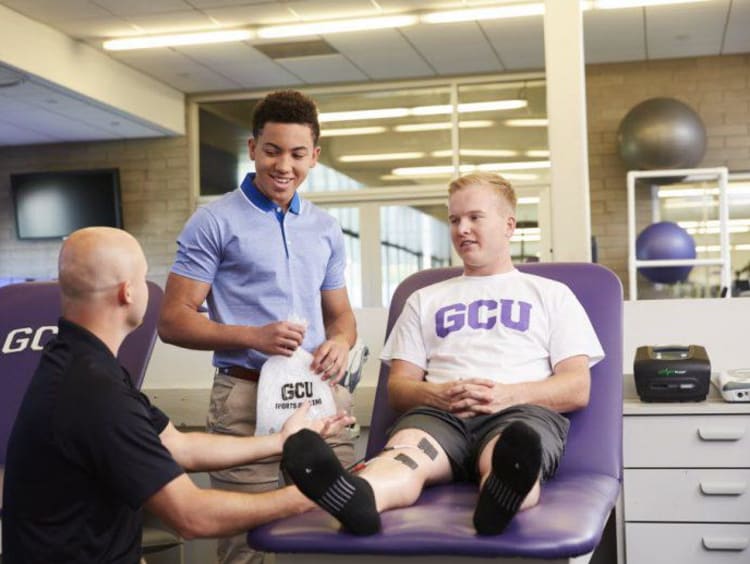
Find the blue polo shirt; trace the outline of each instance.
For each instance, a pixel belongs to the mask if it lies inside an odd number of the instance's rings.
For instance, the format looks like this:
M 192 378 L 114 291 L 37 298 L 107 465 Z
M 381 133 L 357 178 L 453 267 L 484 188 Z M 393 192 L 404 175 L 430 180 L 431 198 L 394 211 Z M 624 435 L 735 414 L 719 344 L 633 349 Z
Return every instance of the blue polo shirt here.
M 211 319 L 222 324 L 259 326 L 296 317 L 307 320 L 308 325 L 302 347 L 311 352 L 325 340 L 320 291 L 344 288 L 346 259 L 341 228 L 332 216 L 295 194 L 286 213 L 258 190 L 254 183 L 254 174 L 247 174 L 240 188 L 196 210 L 179 236 L 176 260 L 171 271 L 176 274 L 210 284 L 211 289 L 207 297 L 208 312 Z M 236 365 L 259 369 L 267 357 L 261 352 L 250 350 L 222 350 L 214 352 L 214 365 L 221 367 Z

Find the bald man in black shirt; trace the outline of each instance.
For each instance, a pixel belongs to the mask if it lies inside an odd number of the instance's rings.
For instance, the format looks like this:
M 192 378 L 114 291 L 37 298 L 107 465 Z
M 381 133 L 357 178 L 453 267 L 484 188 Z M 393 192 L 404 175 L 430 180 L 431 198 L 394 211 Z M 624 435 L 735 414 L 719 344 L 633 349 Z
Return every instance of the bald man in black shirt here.
M 138 242 L 124 231 L 108 228 L 89 228 L 74 232 L 62 247 L 58 266 L 63 306 L 58 335 L 47 346 L 20 408 L 8 445 L 3 500 L 3 559 L 10 564 L 62 562 L 91 563 L 137 563 L 140 557 L 142 507 L 146 507 L 187 538 L 228 535 L 314 507 L 295 487 L 257 494 L 248 494 L 200 489 L 185 475 L 184 470 L 210 470 L 230 467 L 280 453 L 284 438 L 302 428 L 310 428 L 324 435 L 334 434 L 353 419 L 340 415 L 318 421 L 308 421 L 304 407 L 289 419 L 280 433 L 263 437 L 236 437 L 179 432 L 159 409 L 134 387 L 115 357 L 124 338 L 141 324 L 147 306 L 146 261 Z

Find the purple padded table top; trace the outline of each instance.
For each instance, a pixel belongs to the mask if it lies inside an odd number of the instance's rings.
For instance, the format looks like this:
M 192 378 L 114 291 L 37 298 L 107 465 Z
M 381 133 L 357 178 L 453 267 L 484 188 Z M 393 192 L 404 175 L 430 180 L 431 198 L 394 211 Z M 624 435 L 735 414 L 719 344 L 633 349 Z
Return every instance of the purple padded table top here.
M 620 486 L 619 481 L 607 475 L 572 473 L 558 475 L 543 488 L 543 505 L 518 514 L 502 535 L 487 537 L 477 536 L 471 523 L 477 494 L 476 484 L 457 484 L 427 488 L 414 506 L 382 513 L 383 532 L 364 538 L 339 531 L 338 521 L 322 511 L 316 510 L 260 527 L 248 533 L 248 542 L 253 548 L 267 552 L 398 555 L 457 555 L 483 557 L 511 555 L 515 556 L 545 558 L 564 557 L 589 553 L 596 547 L 610 511 L 612 500 L 616 499 Z

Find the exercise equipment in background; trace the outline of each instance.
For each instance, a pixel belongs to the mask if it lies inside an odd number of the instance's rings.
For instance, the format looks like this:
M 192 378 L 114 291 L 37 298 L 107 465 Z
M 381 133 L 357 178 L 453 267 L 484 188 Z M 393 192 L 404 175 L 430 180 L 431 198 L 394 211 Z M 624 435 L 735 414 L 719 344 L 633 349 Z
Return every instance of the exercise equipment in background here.
M 636 259 L 641 260 L 696 259 L 696 246 L 693 237 L 684 229 L 675 223 L 666 221 L 654 223 L 646 227 L 639 235 L 636 240 Z M 675 267 L 641 268 L 640 273 L 652 282 L 668 284 L 686 281 L 692 269 L 692 266 L 673 266 Z
M 684 103 L 672 98 L 652 98 L 639 103 L 625 115 L 618 129 L 617 138 L 620 156 L 629 170 L 676 169 L 692 168 L 699 164 L 706 152 L 706 129 L 701 119 L 693 109 Z M 652 183 L 663 184 L 674 182 L 677 178 L 663 177 L 651 179 Z

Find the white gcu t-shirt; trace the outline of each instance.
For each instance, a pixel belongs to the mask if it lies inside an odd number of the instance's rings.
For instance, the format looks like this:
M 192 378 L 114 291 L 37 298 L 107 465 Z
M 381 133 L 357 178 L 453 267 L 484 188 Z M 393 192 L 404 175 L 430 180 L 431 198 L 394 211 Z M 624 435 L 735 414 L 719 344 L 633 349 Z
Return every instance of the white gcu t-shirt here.
M 460 276 L 417 290 L 407 301 L 382 351 L 381 359 L 388 362 L 392 359 L 406 360 L 427 371 L 426 381 L 438 383 L 476 377 L 507 383 L 543 380 L 552 374 L 553 367 L 560 361 L 576 355 L 588 355 L 590 367 L 605 357 L 602 348 L 585 311 L 573 293 L 566 285 L 550 279 L 514 271 L 490 276 Z

